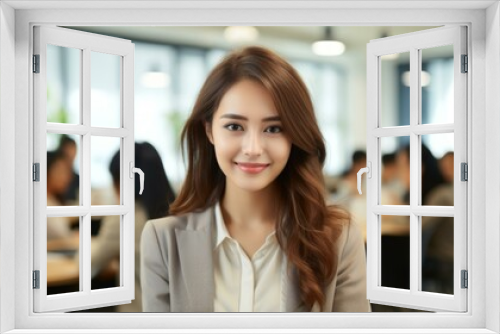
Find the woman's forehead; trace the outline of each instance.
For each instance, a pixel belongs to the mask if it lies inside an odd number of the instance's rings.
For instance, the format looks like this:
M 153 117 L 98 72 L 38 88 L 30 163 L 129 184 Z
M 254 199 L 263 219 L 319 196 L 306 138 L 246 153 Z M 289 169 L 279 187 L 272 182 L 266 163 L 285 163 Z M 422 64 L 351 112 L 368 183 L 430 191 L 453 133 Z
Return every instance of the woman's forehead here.
M 257 118 L 261 119 L 280 116 L 279 115 L 274 105 L 274 102 L 270 93 L 261 85 L 249 80 L 245 80 L 237 83 L 230 88 L 222 98 L 216 113 L 218 118 L 227 114 L 234 115 L 239 115 L 244 118 L 249 119 Z

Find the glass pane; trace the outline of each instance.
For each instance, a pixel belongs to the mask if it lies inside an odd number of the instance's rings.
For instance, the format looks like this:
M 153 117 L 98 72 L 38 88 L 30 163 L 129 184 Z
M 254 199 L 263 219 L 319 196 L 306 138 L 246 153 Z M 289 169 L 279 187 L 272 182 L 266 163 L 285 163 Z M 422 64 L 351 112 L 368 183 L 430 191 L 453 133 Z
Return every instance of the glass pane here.
M 410 166 L 409 159 L 410 155 L 409 136 L 403 136 L 401 137 L 384 137 L 380 138 L 380 151 L 382 155 L 381 160 L 381 205 L 409 205 L 410 179 Z
M 410 217 L 408 216 L 395 216 L 383 215 L 381 219 L 381 286 L 403 289 L 409 289 L 410 285 Z
M 443 46 L 421 50 L 421 64 L 422 68 L 421 77 L 421 105 L 422 111 L 421 118 L 422 124 L 439 123 L 454 123 L 454 72 L 453 45 Z
M 120 286 L 120 236 L 121 216 L 92 217 L 92 230 L 98 230 L 97 235 L 92 238 L 91 251 L 92 280 L 91 287 L 93 290 Z
M 47 133 L 47 139 L 46 143 L 47 149 L 47 206 L 67 206 L 80 205 L 79 182 L 80 150 L 81 136 L 73 135 Z
M 48 295 L 80 291 L 78 250 L 79 248 L 79 225 L 82 217 L 47 217 L 47 291 Z
M 454 168 L 454 133 L 448 133 L 446 134 L 434 134 L 422 136 L 422 147 L 421 151 L 422 157 L 422 201 L 423 205 L 441 206 L 454 206 L 454 190 L 453 186 Z
M 121 60 L 120 56 L 95 52 L 91 52 L 91 126 L 98 127 L 108 127 L 117 128 L 121 126 Z
M 384 127 L 410 125 L 410 99 L 409 76 L 409 63 L 410 55 L 408 51 L 403 53 L 381 56 L 380 64 L 381 88 L 381 126 Z
M 421 217 L 422 225 L 422 291 L 450 294 L 454 293 L 453 281 L 454 257 L 454 219 L 451 217 Z
M 51 45 L 47 45 L 47 122 L 74 124 L 80 123 L 80 103 L 81 61 L 82 50 Z
M 121 138 L 93 136 L 91 138 L 91 205 L 118 205 L 120 202 L 119 187 L 121 178 L 120 175 L 120 148 Z M 110 165 L 113 159 L 114 164 Z

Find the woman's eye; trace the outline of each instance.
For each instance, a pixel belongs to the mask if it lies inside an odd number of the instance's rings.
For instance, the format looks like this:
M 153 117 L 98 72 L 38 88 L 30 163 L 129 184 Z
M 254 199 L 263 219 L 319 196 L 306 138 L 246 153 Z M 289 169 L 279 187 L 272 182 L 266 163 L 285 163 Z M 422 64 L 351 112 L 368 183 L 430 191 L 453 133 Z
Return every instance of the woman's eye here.
M 240 125 L 236 124 L 229 124 L 224 127 L 230 131 L 237 131 L 242 129 L 242 127 Z
M 266 132 L 273 133 L 278 133 L 282 132 L 282 128 L 279 126 L 271 126 L 266 129 Z

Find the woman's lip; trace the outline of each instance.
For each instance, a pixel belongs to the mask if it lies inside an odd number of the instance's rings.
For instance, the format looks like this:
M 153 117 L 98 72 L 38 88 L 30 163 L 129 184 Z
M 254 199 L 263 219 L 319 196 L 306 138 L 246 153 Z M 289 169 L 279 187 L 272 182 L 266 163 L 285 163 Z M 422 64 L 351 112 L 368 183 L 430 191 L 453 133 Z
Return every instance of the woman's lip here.
M 266 167 L 270 164 L 253 163 L 240 163 L 236 162 L 237 165 L 245 167 L 252 168 Z
M 237 166 L 244 172 L 248 173 L 255 174 L 259 173 L 265 169 L 270 164 L 260 164 L 240 163 L 236 163 Z

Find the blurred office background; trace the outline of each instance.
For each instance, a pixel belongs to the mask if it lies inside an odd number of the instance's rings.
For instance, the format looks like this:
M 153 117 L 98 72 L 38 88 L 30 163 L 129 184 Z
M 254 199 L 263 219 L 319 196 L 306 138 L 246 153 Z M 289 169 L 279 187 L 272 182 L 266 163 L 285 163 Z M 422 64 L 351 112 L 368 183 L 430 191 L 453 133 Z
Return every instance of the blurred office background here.
M 199 27 L 68 27 L 73 29 L 132 40 L 135 45 L 135 142 L 147 142 L 152 144 L 160 154 L 166 173 L 174 191 L 178 190 L 185 175 L 185 167 L 181 154 L 179 139 L 183 124 L 190 113 L 200 88 L 211 69 L 231 50 L 247 45 L 259 45 L 270 48 L 288 60 L 298 71 L 304 80 L 312 97 L 317 117 L 327 145 L 327 159 L 324 170 L 331 201 L 343 204 L 350 209 L 363 230 L 366 223 L 364 195 L 357 195 L 355 175 L 366 164 L 366 46 L 370 40 L 432 28 L 428 27 L 351 27 L 294 26 L 224 27 L 215 26 Z M 48 46 L 48 99 L 47 118 L 48 122 L 79 123 L 79 73 L 80 53 L 72 49 Z M 448 47 L 431 49 L 422 56 L 422 84 L 423 88 L 422 123 L 438 123 L 453 122 L 453 80 L 453 50 Z M 116 56 L 93 53 L 91 74 L 92 126 L 120 126 L 120 59 Z M 382 58 L 382 100 L 384 110 L 381 121 L 383 126 L 409 125 L 409 56 L 404 54 L 386 56 Z M 91 161 L 92 183 L 92 204 L 115 204 L 112 179 L 107 167 L 119 146 L 119 139 L 102 137 L 101 142 L 92 143 Z M 387 189 L 386 204 L 404 204 L 406 191 L 400 180 L 405 168 L 404 148 L 409 137 L 384 138 L 381 146 L 387 177 Z M 436 162 L 453 150 L 453 135 L 444 138 L 439 136 L 423 136 L 423 141 Z M 61 138 L 57 135 L 47 135 L 47 151 L 57 150 Z M 323 40 L 336 41 L 331 49 L 318 48 L 316 42 Z M 444 292 L 445 288 L 430 284 L 429 291 Z M 387 285 L 404 288 L 406 283 L 395 282 Z M 73 167 L 77 175 L 79 166 L 77 154 Z M 80 144 L 78 138 L 74 138 L 78 153 Z

